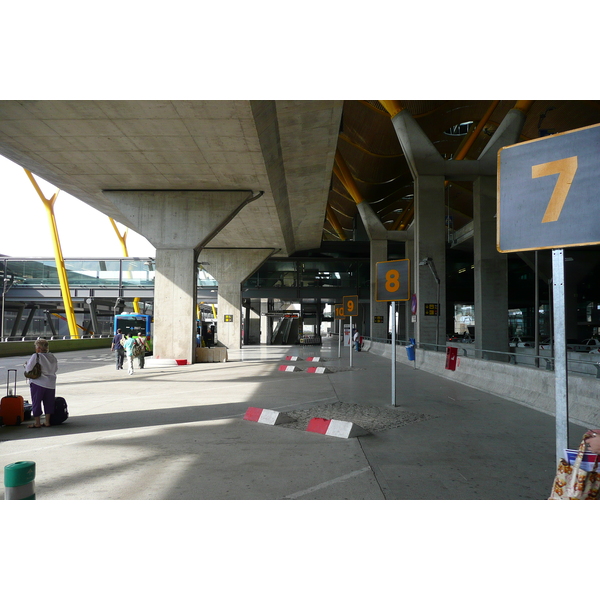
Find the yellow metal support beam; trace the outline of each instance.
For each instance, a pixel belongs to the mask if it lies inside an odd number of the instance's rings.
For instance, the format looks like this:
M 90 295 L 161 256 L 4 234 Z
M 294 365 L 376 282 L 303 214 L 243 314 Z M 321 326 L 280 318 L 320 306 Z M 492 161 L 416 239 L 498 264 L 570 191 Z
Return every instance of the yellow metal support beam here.
M 127 228 L 123 234 L 120 233 L 116 224 L 114 220 L 109 217 L 109 219 L 121 244 L 122 250 L 124 257 L 129 257 L 126 241 L 128 231 Z M 135 313 L 140 313 L 139 300 L 141 298 L 137 297 L 133 299 L 133 307 Z M 127 271 L 128 278 L 131 278 L 131 272 Z
M 326 208 L 326 213 L 327 219 L 332 226 L 336 232 L 339 238 L 343 241 L 347 239 L 342 227 L 341 226 L 337 217 L 331 206 L 328 204 Z
M 348 167 L 339 150 L 336 150 L 335 159 L 334 172 L 338 177 L 342 183 L 357 205 L 363 202 L 364 200 L 356 185 L 353 177 Z
M 488 109 L 476 127 L 471 133 L 459 151 L 454 157 L 454 160 L 462 160 L 466 155 L 479 135 L 483 130 L 490 118 L 492 114 L 498 105 L 500 101 L 493 101 L 488 108 Z
M 514 107 L 515 109 L 519 110 L 524 113 L 527 114 L 529 110 L 534 102 L 534 101 L 530 100 L 526 101 L 527 100 L 520 100 L 522 101 L 517 101 L 517 102 Z
M 379 100 L 379 101 L 389 114 L 391 118 L 392 118 L 404 109 L 397 100 Z
M 46 199 L 33 175 L 29 170 L 25 169 L 24 170 L 38 194 L 46 210 L 49 221 L 53 246 L 54 250 L 56 266 L 58 274 L 68 327 L 71 338 L 75 339 L 79 339 L 79 335 L 71 297 L 67 274 L 64 262 L 54 211 L 54 205 L 60 191 L 59 188 L 50 199 Z

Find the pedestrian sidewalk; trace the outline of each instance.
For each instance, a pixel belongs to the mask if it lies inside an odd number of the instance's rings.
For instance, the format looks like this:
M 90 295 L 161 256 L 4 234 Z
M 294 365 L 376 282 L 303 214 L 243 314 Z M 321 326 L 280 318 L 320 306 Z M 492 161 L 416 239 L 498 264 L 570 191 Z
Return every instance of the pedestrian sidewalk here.
M 23 459 L 36 462 L 36 499 L 243 499 L 247 500 L 310 499 L 394 500 L 407 499 L 547 499 L 555 470 L 553 417 L 469 387 L 398 364 L 396 407 L 391 398 L 391 361 L 365 352 L 353 352 L 351 368 L 348 348 L 342 348 L 339 358 L 337 339 L 327 337 L 321 346 L 257 346 L 229 352 L 229 362 L 167 367 L 148 359 L 146 368 L 128 375 L 126 370 L 115 370 L 114 355 L 105 350 L 60 353 L 57 395 L 66 397 L 71 417 L 60 427 L 31 430 L 25 426 L 0 428 L 0 456 L 3 466 Z M 362 419 L 375 430 L 367 435 L 346 439 L 306 432 L 299 426 L 264 425 L 242 419 L 248 407 L 265 408 L 294 415 L 341 414 Z M 0 359 L 0 382 L 6 377 L 6 369 L 19 367 L 19 393 L 30 398 L 22 376 L 23 357 Z M 324 366 L 326 373 L 307 373 L 307 366 Z M 572 439 L 580 439 L 583 429 L 572 426 Z M 296 365 L 295 372 L 279 371 L 280 365 Z M 298 361 L 287 361 L 286 356 L 298 356 Z M 319 356 L 319 363 L 305 360 Z

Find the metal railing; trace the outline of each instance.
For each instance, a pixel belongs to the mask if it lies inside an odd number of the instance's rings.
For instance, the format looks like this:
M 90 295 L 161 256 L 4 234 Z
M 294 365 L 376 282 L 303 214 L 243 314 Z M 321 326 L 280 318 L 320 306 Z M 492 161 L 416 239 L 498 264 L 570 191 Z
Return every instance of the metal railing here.
M 527 352 L 528 348 L 515 348 L 516 351 L 508 352 L 475 348 L 473 343 L 455 343 L 449 342 L 445 344 L 425 343 L 416 342 L 415 348 L 436 352 L 446 352 L 447 347 L 454 347 L 461 351 L 460 356 L 471 358 L 476 360 L 502 362 L 525 367 L 554 371 L 554 357 L 549 354 L 536 354 L 532 352 Z M 593 377 L 600 379 L 600 353 L 583 353 L 567 352 L 567 372 L 574 374 Z M 363 335 L 363 339 L 391 345 L 391 338 L 374 338 Z M 407 346 L 411 344 L 411 340 L 396 340 L 396 346 Z M 572 358 L 575 354 L 583 356 L 581 358 Z
M 0 343 L 9 342 L 17 342 L 34 341 L 42 337 L 48 341 L 59 340 L 82 339 L 95 339 L 112 338 L 113 334 L 101 334 L 95 335 L 80 335 L 77 339 L 69 335 L 59 335 L 43 336 L 37 335 L 15 336 L 5 336 L 4 338 L 0 338 Z

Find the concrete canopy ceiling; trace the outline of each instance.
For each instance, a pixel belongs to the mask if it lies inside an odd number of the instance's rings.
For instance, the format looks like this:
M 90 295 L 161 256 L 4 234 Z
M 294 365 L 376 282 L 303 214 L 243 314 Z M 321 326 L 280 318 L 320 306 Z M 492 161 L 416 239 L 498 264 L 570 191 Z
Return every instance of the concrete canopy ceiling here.
M 247 205 L 206 247 L 216 248 L 270 248 L 278 250 L 275 255 L 284 256 L 320 247 L 322 241 L 352 239 L 357 217 L 357 205 L 333 169 L 336 152 L 345 162 L 363 199 L 368 202 L 388 230 L 406 230 L 414 219 L 414 181 L 383 100 L 318 101 L 237 101 L 0 101 L 0 154 L 134 230 L 136 229 L 102 191 L 109 190 L 230 190 L 265 191 L 260 199 Z M 478 157 L 508 111 L 515 107 L 517 100 L 394 100 L 410 112 L 445 160 L 472 160 Z M 530 102 L 521 141 L 600 123 L 600 101 L 589 100 L 538 100 Z M 455 232 L 467 231 L 472 223 L 472 181 L 452 181 L 447 187 L 446 200 L 449 225 Z
M 388 230 L 406 230 L 414 219 L 414 181 L 388 112 L 380 100 L 345 100 L 337 150 L 347 166 L 364 201 L 368 202 Z M 476 160 L 508 112 L 516 106 L 518 100 L 393 100 L 410 113 L 441 155 L 447 160 Z M 543 136 L 597 124 L 600 120 L 600 100 L 536 100 L 529 103 L 520 141 L 532 140 Z M 332 241 L 351 237 L 355 226 L 357 211 L 356 203 L 338 176 L 334 174 L 329 197 L 329 212 L 333 216 L 325 224 L 323 240 Z M 446 211 L 450 228 L 457 232 L 472 225 L 473 216 L 473 181 L 451 181 L 446 188 Z
M 273 248 L 282 256 L 320 246 L 343 104 L 339 101 L 45 101 L 0 101 L 0 154 L 124 225 L 136 229 L 103 192 L 109 190 L 245 190 L 264 193 L 260 199 L 248 204 L 206 247 L 245 248 Z

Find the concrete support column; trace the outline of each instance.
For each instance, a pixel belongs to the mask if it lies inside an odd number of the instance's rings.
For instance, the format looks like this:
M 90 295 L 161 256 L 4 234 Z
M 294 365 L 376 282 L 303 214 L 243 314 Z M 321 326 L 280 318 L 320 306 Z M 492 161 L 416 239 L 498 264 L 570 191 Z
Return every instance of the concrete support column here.
M 479 177 L 474 181 L 473 196 L 474 222 L 474 291 L 475 313 L 475 348 L 506 352 L 508 348 L 508 289 L 507 256 L 498 252 L 496 248 L 496 177 Z
M 156 248 L 156 261 L 154 323 L 153 355 L 157 358 L 171 358 L 186 359 L 190 363 L 195 362 L 195 340 L 197 267 L 196 253 L 193 248 L 183 249 Z
M 381 339 L 387 339 L 388 319 L 387 303 L 376 302 L 376 286 L 377 262 L 387 261 L 387 235 L 387 231 L 370 205 L 364 201 L 357 204 L 358 211 L 365 229 L 370 241 L 370 276 L 369 313 L 365 315 L 365 324 L 364 331 L 360 330 L 361 335 L 368 335 L 372 338 Z M 374 316 L 383 316 L 383 323 L 374 323 Z
M 217 336 L 219 344 L 231 349 L 241 349 L 241 334 L 242 316 L 241 312 L 242 296 L 241 283 L 253 274 L 273 253 L 274 249 L 221 249 L 206 249 L 201 252 L 201 257 L 206 269 L 218 282 L 218 307 Z
M 445 265 L 445 232 L 444 175 L 426 175 L 415 178 L 415 287 L 418 307 L 415 334 L 416 341 L 420 343 L 445 345 L 446 304 L 445 281 L 446 272 Z M 438 316 L 425 315 L 425 304 L 435 304 L 438 303 Z M 430 266 L 418 264 L 428 257 L 440 283 L 438 283 Z
M 270 340 L 270 318 L 265 315 L 268 311 L 268 305 L 269 303 L 267 299 L 260 299 L 260 344 L 269 344 Z
M 155 357 L 182 359 L 195 362 L 197 260 L 198 252 L 218 233 L 249 203 L 260 197 L 261 193 L 254 195 L 248 190 L 227 191 L 211 190 L 172 191 L 168 190 L 115 190 L 102 192 L 111 200 L 134 230 L 147 238 L 156 247 L 156 270 L 154 308 L 154 333 L 153 348 Z
M 418 268 L 418 262 L 416 259 L 414 241 L 407 241 L 405 245 L 405 257 L 410 260 L 410 288 L 411 298 L 413 293 L 416 293 L 416 285 L 415 281 L 416 277 L 416 272 Z M 405 328 L 404 339 L 414 338 L 415 334 L 415 324 L 412 318 L 412 303 L 410 300 L 404 304 L 404 308 Z
M 370 244 L 370 314 L 366 315 L 369 325 L 370 337 L 378 339 L 386 339 L 387 337 L 389 315 L 388 312 L 388 302 L 376 302 L 377 263 L 387 261 L 388 257 L 388 247 L 387 240 L 372 240 Z M 375 316 L 379 316 L 383 317 L 383 323 L 375 323 Z

